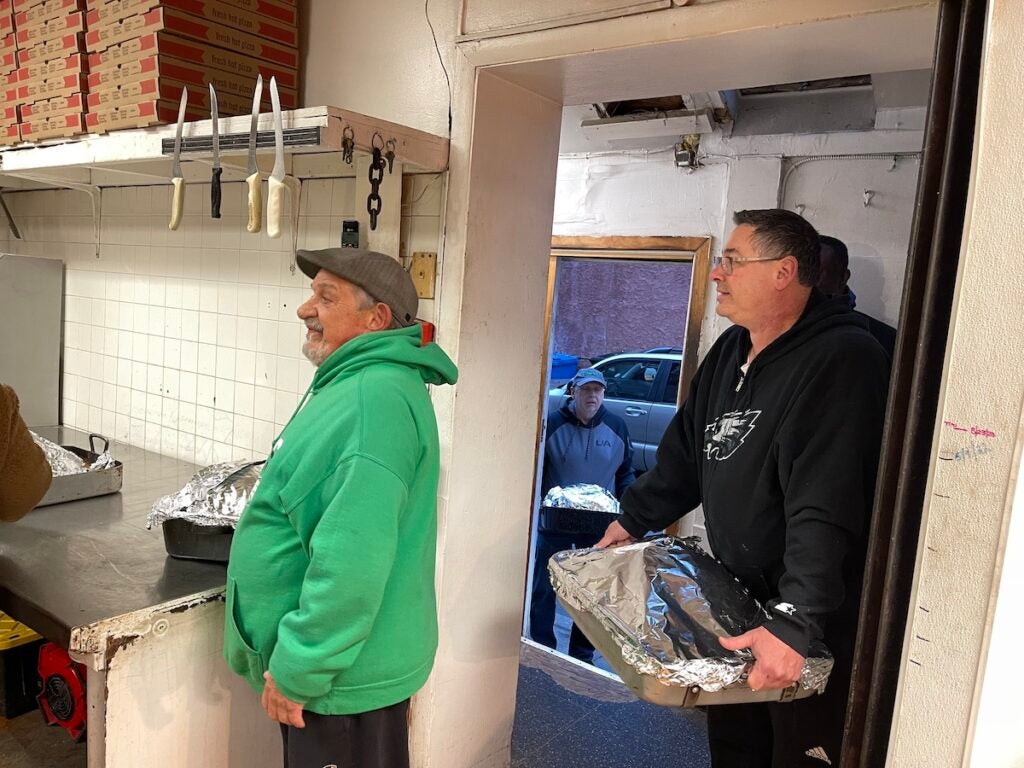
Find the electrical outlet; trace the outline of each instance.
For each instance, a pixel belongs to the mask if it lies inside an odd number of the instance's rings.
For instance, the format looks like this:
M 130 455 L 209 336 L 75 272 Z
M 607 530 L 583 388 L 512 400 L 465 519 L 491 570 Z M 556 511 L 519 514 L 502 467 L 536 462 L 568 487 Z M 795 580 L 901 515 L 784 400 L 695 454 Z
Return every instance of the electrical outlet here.
M 434 299 L 437 259 L 436 252 L 413 252 L 409 273 L 416 288 L 418 298 Z

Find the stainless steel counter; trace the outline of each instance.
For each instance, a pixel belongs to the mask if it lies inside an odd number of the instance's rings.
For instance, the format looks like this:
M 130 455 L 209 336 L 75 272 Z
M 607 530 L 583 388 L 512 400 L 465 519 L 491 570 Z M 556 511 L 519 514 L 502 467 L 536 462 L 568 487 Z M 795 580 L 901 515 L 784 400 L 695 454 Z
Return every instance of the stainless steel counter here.
M 194 465 L 118 443 L 111 443 L 111 454 L 125 465 L 122 493 L 40 508 L 13 524 L 0 524 L 0 609 L 66 648 L 73 629 L 224 586 L 226 567 L 221 564 L 171 559 L 165 552 L 161 529 L 146 530 L 145 521 L 154 499 L 179 489 L 197 471 Z M 87 446 L 87 434 L 63 428 L 39 431 L 43 436 L 64 444 Z

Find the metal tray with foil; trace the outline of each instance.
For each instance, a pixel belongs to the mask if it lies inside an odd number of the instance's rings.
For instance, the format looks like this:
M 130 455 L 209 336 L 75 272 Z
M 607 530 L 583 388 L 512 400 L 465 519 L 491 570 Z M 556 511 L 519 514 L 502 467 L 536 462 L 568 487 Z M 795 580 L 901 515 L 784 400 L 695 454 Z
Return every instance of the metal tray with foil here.
M 119 492 L 122 488 L 123 474 L 123 464 L 119 461 L 115 461 L 113 466 L 104 469 L 61 476 L 53 478 L 49 489 L 36 508 L 100 496 Z M 62 446 L 79 457 L 88 465 L 96 461 L 100 454 L 108 450 L 110 441 L 102 435 L 89 434 L 90 450 L 68 445 Z M 97 441 L 103 441 L 103 447 L 97 452 Z
M 606 660 L 623 682 L 641 699 L 647 702 L 663 706 L 691 708 L 700 706 L 730 704 L 772 702 L 784 702 L 816 695 L 816 691 L 803 688 L 797 683 L 784 689 L 753 691 L 743 682 L 714 692 L 704 690 L 698 686 L 686 686 L 670 685 L 652 675 L 642 674 L 622 659 L 619 647 L 597 618 L 587 612 L 577 610 L 559 596 L 559 602 L 579 628 Z

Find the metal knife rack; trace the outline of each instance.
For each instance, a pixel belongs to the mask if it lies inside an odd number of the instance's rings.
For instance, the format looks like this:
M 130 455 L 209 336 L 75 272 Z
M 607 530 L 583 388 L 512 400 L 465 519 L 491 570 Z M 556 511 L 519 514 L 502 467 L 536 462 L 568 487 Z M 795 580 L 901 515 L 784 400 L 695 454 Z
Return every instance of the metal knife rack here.
M 285 128 L 281 131 L 284 149 L 320 148 L 323 128 L 319 125 L 310 127 Z M 302 189 L 301 180 L 292 176 L 286 176 L 285 182 L 291 196 L 289 212 L 292 240 L 292 253 L 294 254 L 298 246 L 299 215 Z M 187 155 L 201 156 L 204 161 L 213 151 L 213 143 L 212 134 L 184 137 L 181 138 L 181 160 L 188 161 Z M 218 135 L 219 153 L 244 153 L 248 151 L 250 134 L 245 132 Z M 275 131 L 269 130 L 256 132 L 256 149 L 276 149 Z M 162 138 L 161 143 L 161 153 L 167 156 L 174 156 L 174 138 Z M 291 266 L 292 272 L 296 269 L 293 259 Z
M 283 128 L 283 144 L 285 148 L 315 148 L 320 147 L 323 127 Z M 212 154 L 212 135 L 202 136 L 183 136 L 181 150 L 182 154 Z M 244 133 L 222 134 L 219 138 L 220 151 L 223 155 L 226 151 L 237 150 L 243 152 L 248 149 L 249 132 Z M 273 150 L 275 146 L 274 130 L 257 131 L 256 142 L 257 148 Z M 161 153 L 169 157 L 173 155 L 174 137 L 161 139 Z

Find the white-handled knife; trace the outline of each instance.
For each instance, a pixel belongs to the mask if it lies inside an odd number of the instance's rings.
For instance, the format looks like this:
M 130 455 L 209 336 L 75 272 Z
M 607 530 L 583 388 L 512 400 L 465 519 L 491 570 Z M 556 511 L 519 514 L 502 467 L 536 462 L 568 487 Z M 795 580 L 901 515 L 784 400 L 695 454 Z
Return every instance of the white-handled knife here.
M 179 108 L 172 165 L 171 181 L 173 186 L 171 215 L 169 223 L 169 230 L 176 230 L 180 224 L 184 205 L 185 184 L 180 162 L 181 142 L 187 102 L 187 88 L 183 88 Z
M 246 230 L 251 233 L 259 233 L 262 225 L 262 199 L 261 180 L 257 164 L 256 149 L 259 116 L 263 84 L 261 73 L 257 79 L 252 108 L 251 126 L 248 149 L 248 164 L 246 181 L 248 185 L 248 220 Z
M 271 77 L 270 84 L 270 91 L 274 123 L 275 145 L 275 163 L 268 181 L 267 226 L 267 233 L 270 238 L 279 238 L 281 234 L 281 214 L 285 189 L 285 163 L 283 143 L 283 131 L 280 101 L 275 77 Z

